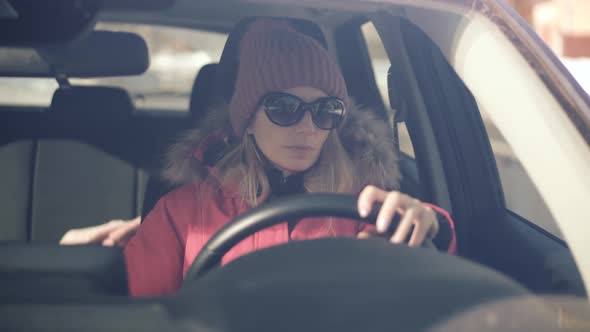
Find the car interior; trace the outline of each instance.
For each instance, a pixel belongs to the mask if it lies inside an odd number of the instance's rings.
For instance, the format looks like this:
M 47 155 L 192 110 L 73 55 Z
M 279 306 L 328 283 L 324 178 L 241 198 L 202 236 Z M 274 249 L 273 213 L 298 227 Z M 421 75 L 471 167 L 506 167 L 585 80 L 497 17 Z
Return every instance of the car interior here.
M 0 305 L 5 327 L 19 331 L 22 319 L 34 317 L 27 330 L 56 330 L 64 319 L 80 330 L 249 330 L 352 329 L 382 330 L 390 313 L 403 306 L 408 310 L 394 318 L 406 330 L 420 330 L 490 300 L 546 294 L 582 298 L 587 294 L 566 243 L 506 208 L 502 187 L 492 150 L 475 97 L 446 59 L 445 50 L 434 41 L 427 27 L 431 19 L 448 21 L 449 31 L 459 28 L 463 11 L 438 13 L 432 9 L 409 5 L 392 5 L 384 12 L 377 4 L 354 2 L 349 6 L 333 7 L 259 1 L 243 2 L 147 1 L 144 7 L 131 1 L 105 1 L 75 39 L 48 46 L 34 39 L 20 44 L 0 33 L 0 76 L 8 78 L 29 77 L 55 78 L 59 85 L 48 107 L 0 105 L 0 279 Z M 456 223 L 459 258 L 432 252 L 414 254 L 404 247 L 396 251 L 380 241 L 303 241 L 251 254 L 221 268 L 208 267 L 208 272 L 185 284 L 177 295 L 150 299 L 128 299 L 124 256 L 121 249 L 95 245 L 66 247 L 56 244 L 68 229 L 97 225 L 111 219 L 130 219 L 138 215 L 145 217 L 160 198 L 179 184 L 167 184 L 158 174 L 168 147 L 185 131 L 200 122 L 209 108 L 230 99 L 238 63 L 238 49 L 241 36 L 255 17 L 274 17 L 289 20 L 297 30 L 316 39 L 338 60 L 353 100 L 391 124 L 395 138 L 400 125 L 408 128 L 415 156 L 400 152 L 401 191 L 449 209 Z M 128 91 L 117 86 L 71 84 L 72 79 L 139 75 L 147 70 L 151 60 L 143 37 L 133 33 L 93 30 L 94 23 L 102 21 L 165 25 L 226 33 L 228 38 L 219 62 L 203 66 L 194 80 L 188 110 L 182 115 L 138 110 Z M 387 74 L 389 104 L 384 101 L 378 88 L 361 26 L 369 21 L 376 26 L 391 61 Z M 532 309 L 517 319 L 548 323 L 550 317 Z M 277 217 L 284 217 L 285 209 L 310 203 L 277 202 Z M 354 325 L 342 316 L 369 315 L 363 325 Z M 424 308 L 427 318 L 407 312 Z M 431 296 L 416 295 L 416 289 L 425 289 Z M 246 235 L 244 229 L 234 229 L 234 236 Z M 402 271 L 395 266 L 416 266 Z M 369 286 L 382 285 L 380 293 Z M 332 287 L 328 280 L 341 281 Z

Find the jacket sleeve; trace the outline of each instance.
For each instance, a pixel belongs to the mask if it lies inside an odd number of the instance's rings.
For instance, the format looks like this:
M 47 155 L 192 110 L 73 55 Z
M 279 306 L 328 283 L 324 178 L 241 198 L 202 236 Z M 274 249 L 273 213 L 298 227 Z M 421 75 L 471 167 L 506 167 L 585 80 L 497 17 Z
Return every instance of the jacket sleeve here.
M 175 209 L 176 204 L 170 197 L 174 192 L 163 197 L 146 217 L 135 235 L 128 243 L 125 248 L 125 254 L 128 278 L 129 291 L 131 296 L 151 296 L 172 293 L 180 287 L 182 279 L 182 268 L 184 253 L 184 233 L 178 219 L 183 219 Z
M 443 209 L 435 205 L 428 203 L 421 203 L 424 205 L 431 208 L 436 212 L 437 220 L 439 223 L 439 232 L 433 240 L 434 245 L 440 250 L 445 251 L 452 255 L 457 255 L 457 245 L 454 222 L 449 213 Z M 371 232 L 375 231 L 375 226 L 362 222 L 359 227 L 359 232 Z
M 440 250 L 444 250 L 448 253 L 453 255 L 457 255 L 457 244 L 454 221 L 450 215 L 447 211 L 433 204 L 427 203 L 421 203 L 424 205 L 429 207 L 435 211 L 439 225 L 439 232 L 433 240 L 436 247 Z

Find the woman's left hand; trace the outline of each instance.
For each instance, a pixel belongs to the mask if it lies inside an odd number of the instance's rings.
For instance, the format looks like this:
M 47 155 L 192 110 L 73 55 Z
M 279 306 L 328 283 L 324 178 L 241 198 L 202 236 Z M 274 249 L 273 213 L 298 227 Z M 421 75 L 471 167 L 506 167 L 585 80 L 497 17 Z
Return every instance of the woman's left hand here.
M 124 247 L 128 241 L 135 233 L 139 227 L 141 222 L 141 217 L 139 216 L 130 220 L 114 220 L 95 226 L 76 229 L 71 229 L 64 234 L 60 241 L 60 245 L 76 245 L 101 244 L 104 246 L 114 246 L 116 245 Z
M 406 242 L 409 237 L 408 245 L 411 247 L 418 247 L 427 239 L 433 239 L 439 231 L 439 225 L 435 213 L 430 207 L 424 205 L 418 200 L 412 197 L 397 191 L 393 191 L 389 192 L 370 185 L 364 188 L 360 194 L 357 202 L 359 214 L 364 218 L 369 215 L 374 203 L 378 202 L 382 203 L 376 222 L 376 226 L 377 236 L 386 234 L 390 231 L 392 222 L 396 214 L 400 215 L 401 219 L 397 227 L 390 238 L 390 242 L 400 244 Z M 373 236 L 370 232 L 362 232 L 358 234 L 358 238 L 367 238 Z

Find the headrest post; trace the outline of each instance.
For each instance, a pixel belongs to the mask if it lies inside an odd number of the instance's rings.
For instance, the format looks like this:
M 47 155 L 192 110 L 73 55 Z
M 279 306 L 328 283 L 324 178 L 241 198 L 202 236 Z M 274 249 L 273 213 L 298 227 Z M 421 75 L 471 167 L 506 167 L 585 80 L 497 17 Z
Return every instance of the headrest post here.
M 67 75 L 61 74 L 57 74 L 56 76 L 56 80 L 58 84 L 60 89 L 63 88 L 71 88 L 71 85 L 68 79 Z

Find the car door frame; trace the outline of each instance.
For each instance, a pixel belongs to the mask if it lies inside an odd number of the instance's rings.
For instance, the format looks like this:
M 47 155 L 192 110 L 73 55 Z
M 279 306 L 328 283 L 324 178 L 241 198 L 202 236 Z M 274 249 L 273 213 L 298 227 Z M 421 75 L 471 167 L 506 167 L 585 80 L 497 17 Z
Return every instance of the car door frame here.
M 493 152 L 480 113 L 470 113 L 460 107 L 455 109 L 449 108 L 451 113 L 443 116 L 427 106 L 427 101 L 420 90 L 417 74 L 408 53 L 401 26 L 404 15 L 380 12 L 371 17 L 391 60 L 392 67 L 399 76 L 399 84 L 406 83 L 408 94 L 406 101 L 412 111 L 408 113 L 407 124 L 415 151 L 419 177 L 427 199 L 449 210 L 456 219 L 459 251 L 462 256 L 487 265 L 510 276 L 535 292 L 561 293 L 566 292 L 584 296 L 583 289 L 576 287 L 582 284 L 578 269 L 547 266 L 548 258 L 557 255 L 573 261 L 571 254 L 564 242 L 524 218 L 513 213 L 505 207 L 503 192 Z M 473 101 L 476 111 L 478 105 Z

